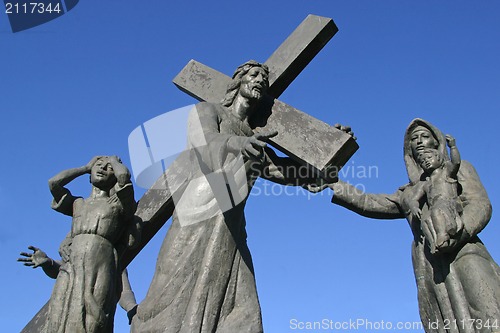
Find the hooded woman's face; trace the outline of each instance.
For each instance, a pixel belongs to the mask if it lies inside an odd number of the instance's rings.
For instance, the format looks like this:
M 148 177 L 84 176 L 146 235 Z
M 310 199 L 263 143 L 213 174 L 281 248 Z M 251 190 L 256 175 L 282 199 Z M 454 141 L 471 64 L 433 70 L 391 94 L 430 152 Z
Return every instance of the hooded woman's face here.
M 437 149 L 438 145 L 437 141 L 433 135 L 430 130 L 425 127 L 421 126 L 417 126 L 411 133 L 410 138 L 410 143 L 413 155 L 415 160 L 420 152 L 427 148 Z

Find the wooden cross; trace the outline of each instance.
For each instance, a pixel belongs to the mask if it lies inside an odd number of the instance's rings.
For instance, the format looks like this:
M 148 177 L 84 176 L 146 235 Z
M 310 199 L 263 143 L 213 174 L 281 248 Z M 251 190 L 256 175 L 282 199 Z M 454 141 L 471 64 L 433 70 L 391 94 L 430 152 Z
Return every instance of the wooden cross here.
M 269 140 L 271 145 L 302 164 L 312 167 L 324 178 L 331 180 L 357 149 L 358 146 L 351 136 L 327 124 L 280 101 L 276 100 L 323 47 L 334 35 L 338 30 L 332 19 L 313 15 L 309 15 L 299 26 L 282 44 L 265 63 L 270 69 L 268 94 L 272 101 L 272 109 L 263 129 L 270 132 L 277 130 L 279 135 Z M 173 80 L 177 87 L 200 101 L 219 103 L 223 98 L 231 78 L 192 59 Z
M 272 55 L 265 63 L 270 69 L 268 94 L 271 98 L 270 114 L 263 129 L 271 131 L 278 130 L 278 135 L 270 140 L 271 145 L 299 162 L 312 168 L 321 176 L 331 179 L 357 150 L 358 146 L 351 136 L 282 102 L 276 100 L 338 30 L 332 19 L 309 15 Z M 187 177 L 183 173 L 185 168 L 176 166 L 178 162 L 182 167 L 183 155 L 181 155 L 166 172 L 143 196 L 139 201 L 136 216 L 144 222 L 141 244 L 137 248 L 128 250 L 121 258 L 121 264 L 124 269 L 152 238 L 173 214 L 174 208 L 174 198 L 177 188 L 180 193 L 187 182 Z M 192 59 L 173 80 L 175 85 L 198 100 L 219 103 L 223 98 L 228 84 L 231 78 Z M 28 324 L 21 333 L 39 333 L 44 324 L 48 306 L 48 302 Z

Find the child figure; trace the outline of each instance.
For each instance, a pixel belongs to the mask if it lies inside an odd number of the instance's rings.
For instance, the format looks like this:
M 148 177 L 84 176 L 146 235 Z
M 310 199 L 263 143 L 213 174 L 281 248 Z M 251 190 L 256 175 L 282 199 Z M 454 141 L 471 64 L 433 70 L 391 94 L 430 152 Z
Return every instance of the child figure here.
M 460 215 L 462 208 L 458 200 L 458 188 L 457 174 L 460 167 L 461 160 L 459 152 L 454 139 L 451 135 L 446 135 L 446 140 L 447 144 L 450 149 L 450 161 L 446 161 L 445 156 L 442 156 L 437 149 L 427 148 L 422 150 L 418 156 L 418 162 L 424 171 L 427 179 L 416 184 L 416 190 L 412 199 L 409 203 L 410 207 L 410 212 L 422 222 L 422 229 L 431 246 L 431 252 L 435 253 L 436 250 L 440 250 L 449 246 L 450 237 L 453 236 L 461 230 L 463 225 Z M 429 208 L 429 217 L 422 220 L 421 217 L 420 201 L 425 195 L 426 201 Z

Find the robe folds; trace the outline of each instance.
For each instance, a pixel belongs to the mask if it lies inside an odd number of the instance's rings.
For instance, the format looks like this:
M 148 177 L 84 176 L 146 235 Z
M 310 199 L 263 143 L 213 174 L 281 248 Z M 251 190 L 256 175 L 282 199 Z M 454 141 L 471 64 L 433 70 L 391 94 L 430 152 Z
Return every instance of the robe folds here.
M 269 149 L 265 148 L 260 161 L 253 160 L 241 155 L 240 138 L 252 136 L 254 132 L 247 123 L 243 122 L 219 104 L 199 103 L 188 119 L 188 153 L 181 154 L 174 166 L 186 168 L 183 172 L 189 180 L 182 193 L 176 199 L 173 220 L 160 250 L 153 279 L 145 299 L 139 304 L 137 314 L 133 320 L 131 331 L 137 333 L 189 333 L 194 332 L 209 333 L 258 333 L 263 331 L 261 315 L 252 261 L 246 238 L 244 207 L 255 180 L 272 164 Z

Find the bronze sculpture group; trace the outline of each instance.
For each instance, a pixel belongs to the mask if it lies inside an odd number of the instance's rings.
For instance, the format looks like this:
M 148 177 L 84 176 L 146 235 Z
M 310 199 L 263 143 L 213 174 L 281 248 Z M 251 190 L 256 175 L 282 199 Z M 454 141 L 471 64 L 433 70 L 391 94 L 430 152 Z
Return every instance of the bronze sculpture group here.
M 259 132 L 252 124 L 252 117 L 262 111 L 261 103 L 269 86 L 269 68 L 252 60 L 238 67 L 221 103 L 199 103 L 190 116 L 188 124 L 188 154 L 183 155 L 188 183 L 160 251 L 153 280 L 145 299 L 139 304 L 131 325 L 131 332 L 246 332 L 257 333 L 263 331 L 252 261 L 246 240 L 244 206 L 254 183 L 259 176 L 284 185 L 301 186 L 313 192 L 329 187 L 334 191 L 332 202 L 367 217 L 381 219 L 406 218 L 413 234 L 412 259 L 417 286 L 420 315 L 426 332 L 445 332 L 445 322 L 471 320 L 494 323 L 500 321 L 500 270 L 477 235 L 491 219 L 491 204 L 475 170 L 471 164 L 461 159 L 454 138 L 444 134 L 427 121 L 416 119 L 409 125 L 404 138 L 404 155 L 409 181 L 392 195 L 360 193 L 341 180 L 326 183 L 313 174 L 297 177 L 300 164 L 289 158 L 278 157 L 267 145 L 267 140 L 278 133 Z M 62 262 L 57 265 L 34 247 L 34 254 L 22 253 L 25 264 L 41 266 L 49 276 L 56 278 L 44 332 L 112 332 L 113 317 L 124 279 L 121 275 L 120 253 L 140 238 L 140 227 L 133 218 L 136 206 L 129 173 L 117 157 L 97 157 L 84 167 L 63 171 L 49 181 L 54 209 L 73 218 L 71 233 L 61 246 Z M 64 186 L 77 177 L 87 173 L 91 176 L 92 192 L 88 199 L 74 197 Z M 229 206 L 222 200 L 214 179 L 227 186 L 232 178 L 233 197 Z M 456 327 L 450 332 L 500 332 L 498 328 Z M 438 323 L 437 328 L 427 326 L 429 322 Z M 342 128 L 352 136 L 350 128 Z

